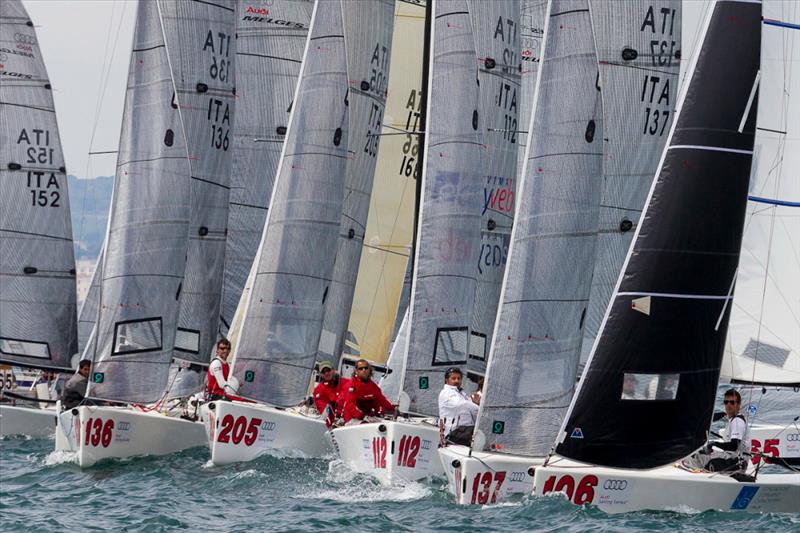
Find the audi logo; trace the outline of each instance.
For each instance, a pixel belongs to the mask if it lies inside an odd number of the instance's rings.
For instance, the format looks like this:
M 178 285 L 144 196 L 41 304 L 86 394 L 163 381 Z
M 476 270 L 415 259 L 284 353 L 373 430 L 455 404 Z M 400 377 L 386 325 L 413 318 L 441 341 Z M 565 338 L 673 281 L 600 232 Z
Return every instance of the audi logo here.
M 36 38 L 32 35 L 28 35 L 20 33 L 15 33 L 14 36 L 15 42 L 31 45 L 36 45 Z
M 510 474 L 509 478 L 511 482 L 521 482 L 525 480 L 525 472 L 517 471 L 515 471 Z
M 786 440 L 790 442 L 800 442 L 800 433 L 791 433 L 786 435 Z
M 272 421 L 264 421 L 261 426 L 262 429 L 266 431 L 272 431 L 274 430 L 276 426 L 276 422 Z
M 603 488 L 609 490 L 623 490 L 627 488 L 628 484 L 627 480 L 615 479 L 606 479 L 603 484 Z

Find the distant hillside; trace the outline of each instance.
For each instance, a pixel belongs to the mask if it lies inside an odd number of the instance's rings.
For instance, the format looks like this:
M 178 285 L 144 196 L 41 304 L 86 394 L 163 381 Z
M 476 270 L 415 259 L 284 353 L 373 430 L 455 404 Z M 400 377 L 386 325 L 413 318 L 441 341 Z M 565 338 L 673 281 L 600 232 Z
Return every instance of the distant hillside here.
M 105 234 L 112 192 L 113 176 L 103 176 L 92 179 L 79 179 L 72 175 L 68 175 L 68 182 L 74 243 L 76 260 L 96 258 L 99 254 Z

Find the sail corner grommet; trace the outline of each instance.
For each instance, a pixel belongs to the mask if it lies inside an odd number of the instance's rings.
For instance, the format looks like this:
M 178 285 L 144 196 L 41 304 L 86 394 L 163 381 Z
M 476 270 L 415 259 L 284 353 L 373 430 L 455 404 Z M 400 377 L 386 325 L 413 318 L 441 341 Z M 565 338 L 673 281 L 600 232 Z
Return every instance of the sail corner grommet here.
M 30 275 L 35 274 L 38 272 L 38 268 L 31 266 L 25 266 L 23 269 L 24 274 Z
M 619 230 L 624 233 L 631 230 L 633 226 L 633 222 L 627 218 L 624 218 L 620 223 Z
M 370 84 L 368 81 L 364 80 L 362 80 L 360 86 L 361 90 L 364 91 L 368 91 L 370 88 Z
M 355 230 L 352 228 L 351 227 L 348 231 L 348 239 L 353 239 L 355 235 Z
M 21 170 L 22 166 L 19 164 L 14 162 L 10 162 L 7 166 L 9 170 Z
M 207 92 L 209 88 L 207 84 L 200 82 L 196 84 L 196 90 L 197 92 L 202 94 Z
M 489 219 L 487 222 L 487 227 L 488 231 L 494 231 L 496 228 L 496 223 L 493 219 Z
M 622 59 L 626 61 L 630 61 L 635 60 L 638 56 L 638 51 L 632 48 L 624 48 L 622 51 Z
M 484 64 L 486 69 L 489 70 L 493 69 L 496 67 L 496 63 L 495 59 L 488 57 L 485 60 Z
M 200 226 L 198 230 L 198 235 L 200 236 L 204 236 L 208 235 L 209 231 L 208 227 L 204 226 Z
M 51 90 L 52 88 L 51 84 L 49 83 L 45 83 L 43 87 L 48 90 Z
M 276 133 L 279 135 L 286 135 L 287 131 L 287 127 L 285 126 L 278 126 L 276 129 Z

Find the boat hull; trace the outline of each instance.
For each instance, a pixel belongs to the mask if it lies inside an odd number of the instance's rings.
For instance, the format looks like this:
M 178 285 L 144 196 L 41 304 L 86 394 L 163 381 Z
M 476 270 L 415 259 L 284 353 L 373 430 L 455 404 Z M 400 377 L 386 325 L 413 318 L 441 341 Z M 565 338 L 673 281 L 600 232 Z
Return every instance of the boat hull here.
M 751 443 L 751 452 L 756 453 L 762 453 L 766 456 L 775 458 L 795 466 L 800 466 L 800 432 L 795 425 L 786 426 L 763 424 L 755 424 L 748 429 Z M 754 458 L 752 462 L 757 463 L 759 458 Z
M 90 406 L 82 406 L 60 413 L 56 430 L 56 450 L 77 453 L 78 464 L 82 467 L 90 467 L 102 459 L 121 458 L 149 455 L 164 455 L 203 445 L 207 442 L 206 432 L 202 422 L 195 422 L 153 412 L 144 412 L 125 407 Z
M 479 505 L 496 503 L 532 494 L 534 481 L 534 467 L 541 465 L 545 459 L 477 451 L 470 452 L 470 447 L 458 445 L 450 445 L 438 449 L 438 453 L 448 482 L 448 487 L 456 502 L 463 505 Z
M 739 482 L 728 476 L 704 472 L 690 472 L 673 465 L 642 471 L 597 467 L 558 458 L 553 465 L 536 467 L 534 478 L 534 494 L 561 493 L 573 503 L 580 505 L 590 504 L 609 514 L 646 510 L 688 512 L 713 510 L 724 511 L 771 512 L 800 512 L 800 474 L 761 474 L 755 483 Z
M 18 435 L 23 435 L 31 437 L 48 437 L 54 434 L 56 427 L 56 421 L 57 413 L 54 408 L 34 408 L 6 405 L 0 405 L 0 437 L 4 437 Z
M 259 404 L 227 401 L 214 401 L 204 405 L 201 409 L 205 422 L 208 442 L 211 452 L 211 462 L 216 465 L 224 465 L 239 462 L 250 461 L 265 453 L 278 452 L 310 458 L 322 457 L 331 454 L 333 450 L 326 435 L 327 429 L 323 420 L 292 411 Z
M 395 421 L 385 420 L 334 428 L 329 434 L 335 450 L 340 459 L 356 472 L 369 474 L 386 484 L 414 481 L 433 476 L 440 476 L 444 474 L 437 452 L 439 437 L 438 427 L 426 419 L 413 420 L 407 421 Z

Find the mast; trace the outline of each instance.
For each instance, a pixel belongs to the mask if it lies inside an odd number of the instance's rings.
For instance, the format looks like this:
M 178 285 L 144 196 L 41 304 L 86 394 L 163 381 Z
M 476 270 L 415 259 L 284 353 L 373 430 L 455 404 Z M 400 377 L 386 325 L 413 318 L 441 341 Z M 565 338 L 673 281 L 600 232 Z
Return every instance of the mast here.
M 481 128 L 484 133 L 485 145 L 480 149 L 483 184 L 482 189 L 480 249 L 477 258 L 477 286 L 469 340 L 469 351 L 467 363 L 468 376 L 474 379 L 485 373 L 510 241 L 516 196 L 518 148 L 521 112 L 521 53 L 520 2 L 516 0 L 497 0 L 490 2 L 471 0 L 468 4 L 472 22 L 477 54 L 480 100 Z
M 230 329 L 261 239 L 287 128 L 313 7 L 312 0 L 237 0 L 236 88 L 238 108 L 247 110 L 237 116 L 232 142 L 233 160 L 231 178 L 221 311 L 221 329 L 225 334 Z
M 686 456 L 704 443 L 712 415 L 731 306 L 731 293 L 739 258 L 755 132 L 761 35 L 761 3 L 717 1 L 708 20 L 701 50 L 695 58 L 690 80 L 679 99 L 678 116 L 673 125 L 634 238 L 587 366 L 565 419 L 555 452 L 562 456 L 602 466 L 643 469 L 665 465 Z
M 511 237 L 511 249 L 477 423 L 473 447 L 497 452 L 542 457 L 549 451 L 574 390 L 585 315 L 594 264 L 601 192 L 604 130 L 602 96 L 596 84 L 598 64 L 588 0 L 553 0 L 546 11 L 545 34 L 533 111 L 527 130 L 529 143 L 519 189 L 516 218 Z
M 411 412 L 434 416 L 437 411 L 436 399 L 444 371 L 448 366 L 466 364 L 476 285 L 475 258 L 479 253 L 481 187 L 480 158 L 476 150 L 484 144 L 480 127 L 478 83 L 473 33 L 466 2 L 462 0 L 433 0 L 432 7 L 431 42 L 425 130 L 425 158 L 422 175 L 422 202 L 419 207 L 412 292 L 409 315 L 409 340 L 404 366 L 401 398 L 407 396 Z
M 238 341 L 234 348 L 235 364 L 233 371 L 241 383 L 240 394 L 279 406 L 297 405 L 305 397 L 319 345 L 324 309 L 333 270 L 344 194 L 348 139 L 349 103 L 346 54 L 343 31 L 342 8 L 340 1 L 316 2 L 293 105 L 293 109 L 254 271 L 253 285 L 247 297 Z
M 67 177 L 52 95 L 52 90 L 33 24 L 20 0 L 0 1 L 0 40 L 7 45 L 0 68 L 0 105 L 3 127 L 2 142 L 0 146 L 0 284 L 0 363 L 45 369 L 70 371 L 70 358 L 77 350 L 76 275 Z
M 600 227 L 591 295 L 583 332 L 582 363 L 587 359 L 641 215 L 642 209 L 674 118 L 681 60 L 682 0 L 656 0 L 645 2 L 610 2 L 603 0 L 590 0 L 592 11 L 600 66 L 598 83 L 602 87 L 605 110 L 605 131 L 604 184 L 600 212 Z
M 343 350 L 348 328 L 364 241 L 376 167 L 388 90 L 395 4 L 393 0 L 374 0 L 367 3 L 343 2 L 344 26 L 348 65 L 350 111 L 349 154 L 345 192 L 335 264 L 327 300 L 317 360 L 330 360 L 336 366 Z

